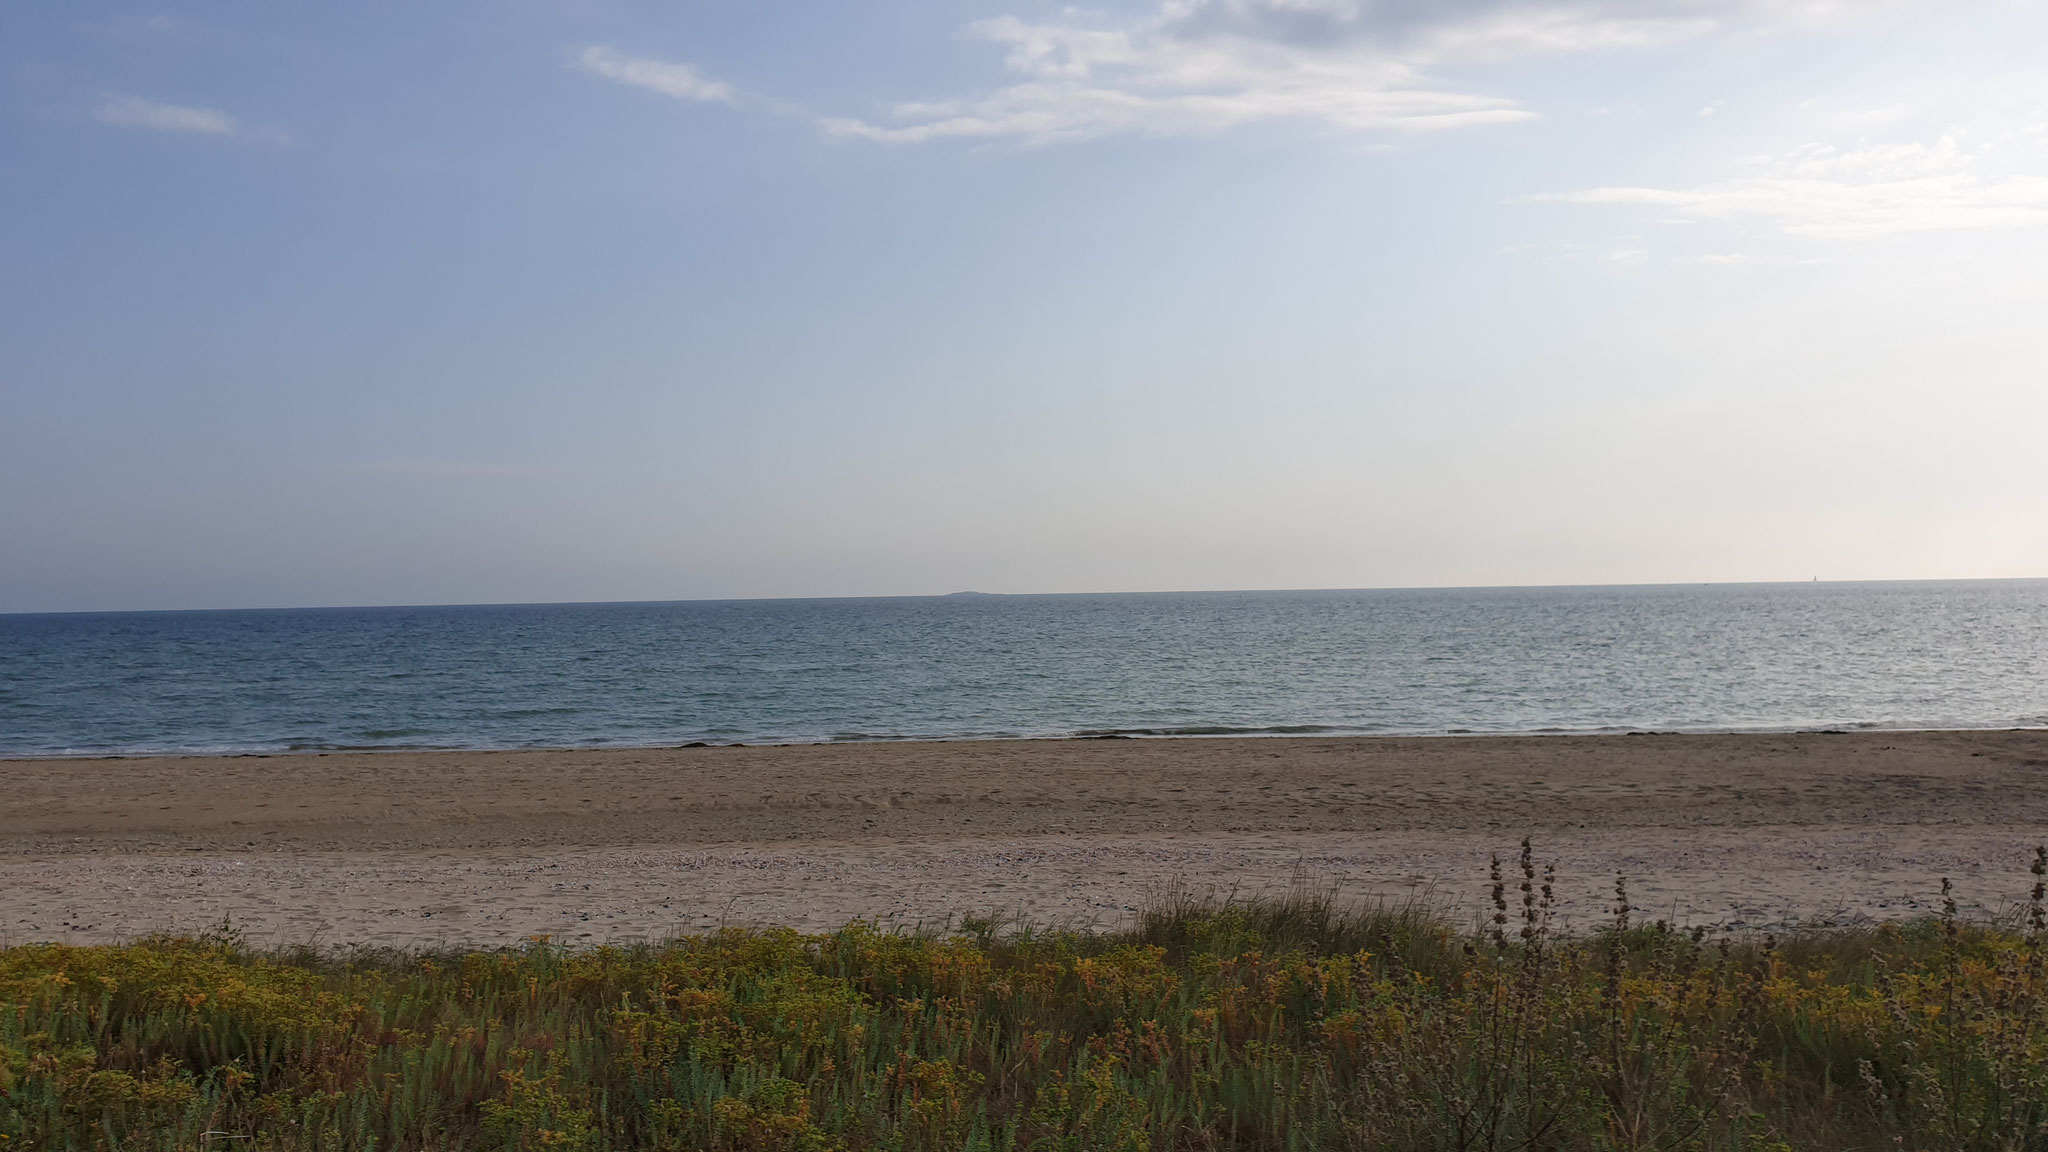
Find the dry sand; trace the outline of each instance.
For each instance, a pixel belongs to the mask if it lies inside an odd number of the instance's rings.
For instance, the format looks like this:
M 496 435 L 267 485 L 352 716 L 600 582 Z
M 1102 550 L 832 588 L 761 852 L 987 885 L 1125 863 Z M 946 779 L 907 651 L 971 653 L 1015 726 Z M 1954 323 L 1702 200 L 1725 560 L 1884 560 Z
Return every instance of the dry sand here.
M 859 917 L 891 925 L 938 924 L 962 914 L 1002 914 L 1042 923 L 1116 924 L 1167 887 L 1268 892 L 1303 876 L 1356 897 L 1430 896 L 1471 913 L 1484 893 L 1487 858 L 1532 835 L 1540 859 L 1557 861 L 1565 915 L 1576 924 L 1600 918 L 1615 872 L 1626 872 L 1637 905 L 1691 924 L 1765 926 L 1822 918 L 1902 916 L 1928 910 L 1942 876 L 1954 877 L 1966 905 L 1997 910 L 2025 895 L 2030 852 L 2048 833 L 2048 731 L 1694 735 L 1009 741 L 583 751 L 453 752 L 0 761 L 0 943 L 117 941 L 155 930 L 199 930 L 230 914 L 255 942 L 392 945 L 503 944 L 541 933 L 583 942 L 659 937 L 727 922 L 827 929 Z

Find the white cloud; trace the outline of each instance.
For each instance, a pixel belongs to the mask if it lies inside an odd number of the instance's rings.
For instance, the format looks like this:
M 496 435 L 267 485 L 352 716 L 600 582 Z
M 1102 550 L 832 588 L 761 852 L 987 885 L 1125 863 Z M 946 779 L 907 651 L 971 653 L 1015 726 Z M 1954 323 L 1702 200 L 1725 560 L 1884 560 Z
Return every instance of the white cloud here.
M 226 113 L 216 109 L 162 103 L 134 96 L 108 94 L 104 98 L 94 117 L 104 124 L 162 131 L 231 136 L 240 132 L 237 122 Z
M 1910 143 L 1842 150 L 1828 145 L 1809 145 L 1783 157 L 1759 159 L 1760 174 L 1687 188 L 1604 187 L 1537 198 L 1574 204 L 1651 206 L 1683 218 L 1726 221 L 1760 220 L 1793 235 L 1839 238 L 1913 232 L 2048 224 L 2048 178 L 2019 174 L 1989 175 L 1980 172 L 1980 157 L 1964 150 L 1954 137 L 1944 137 L 1934 144 Z
M 704 78 L 692 65 L 624 55 L 607 48 L 594 46 L 584 50 L 577 59 L 583 69 L 618 83 L 641 88 L 682 100 L 734 104 L 738 95 L 729 84 Z
M 969 25 L 968 35 L 1003 45 L 1016 82 L 985 94 L 899 104 L 880 120 L 839 117 L 822 121 L 833 135 L 907 143 L 944 138 L 1009 138 L 1039 142 L 1127 133 L 1182 135 L 1212 133 L 1250 122 L 1293 119 L 1344 129 L 1432 130 L 1528 119 L 1534 114 L 1510 98 L 1465 90 L 1437 76 L 1447 68 L 1538 54 L 1617 49 L 1669 42 L 1710 32 L 1732 11 L 1753 19 L 1783 20 L 1806 12 L 1812 4 L 1759 5 L 1751 0 L 1676 0 L 1658 7 L 1590 0 L 1525 5 L 1492 0 L 1442 4 L 1389 5 L 1358 0 L 1158 0 L 1157 7 L 1138 19 L 1093 18 L 1069 8 L 1058 20 L 1037 24 L 1009 15 Z

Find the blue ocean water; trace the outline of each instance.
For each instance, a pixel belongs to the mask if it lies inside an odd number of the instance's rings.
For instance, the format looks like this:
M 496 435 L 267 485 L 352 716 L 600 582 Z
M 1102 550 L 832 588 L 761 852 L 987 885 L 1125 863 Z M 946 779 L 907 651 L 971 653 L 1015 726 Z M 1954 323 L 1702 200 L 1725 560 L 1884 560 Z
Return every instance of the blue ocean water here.
M 2048 726 L 2048 580 L 2009 581 L 901 598 L 0 616 L 0 755 L 388 747 L 521 747 L 1099 734 L 1530 732 L 1534 731 Z

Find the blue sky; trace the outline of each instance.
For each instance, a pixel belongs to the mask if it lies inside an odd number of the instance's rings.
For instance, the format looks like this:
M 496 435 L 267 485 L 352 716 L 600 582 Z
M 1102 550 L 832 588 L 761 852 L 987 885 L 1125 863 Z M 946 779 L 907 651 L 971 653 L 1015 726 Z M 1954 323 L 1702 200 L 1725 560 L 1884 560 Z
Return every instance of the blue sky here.
M 2044 5 L 1731 0 L 1663 4 L 1185 0 L 1084 7 L 1018 2 L 818 4 L 713 2 L 8 7 L 0 23 L 0 611 L 1017 591 L 2048 576 L 2048 340 L 2048 78 Z

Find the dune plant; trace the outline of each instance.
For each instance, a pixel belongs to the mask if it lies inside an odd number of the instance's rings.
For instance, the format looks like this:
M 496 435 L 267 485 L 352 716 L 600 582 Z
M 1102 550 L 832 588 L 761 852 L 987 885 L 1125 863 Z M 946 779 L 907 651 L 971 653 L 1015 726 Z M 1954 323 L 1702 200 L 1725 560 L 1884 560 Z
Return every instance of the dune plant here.
M 1968 922 L 1947 902 L 1927 921 L 1719 937 L 1636 920 L 1620 879 L 1612 917 L 1593 931 L 1568 935 L 1553 925 L 1553 877 L 1526 843 L 1516 861 L 1495 864 L 1488 918 L 1469 931 L 1429 905 L 1351 905 L 1310 887 L 1264 897 L 1169 895 L 1120 931 L 1055 931 L 973 920 L 947 931 L 890 932 L 860 923 L 826 935 L 731 929 L 654 945 L 571 949 L 543 939 L 503 952 L 343 952 L 254 950 L 231 931 L 93 947 L 42 944 L 0 949 L 0 1149 L 1256 1149 L 1605 1150 L 1847 1148 L 2048 1150 L 2048 851 L 2036 855 L 2030 899 L 2002 920 Z

